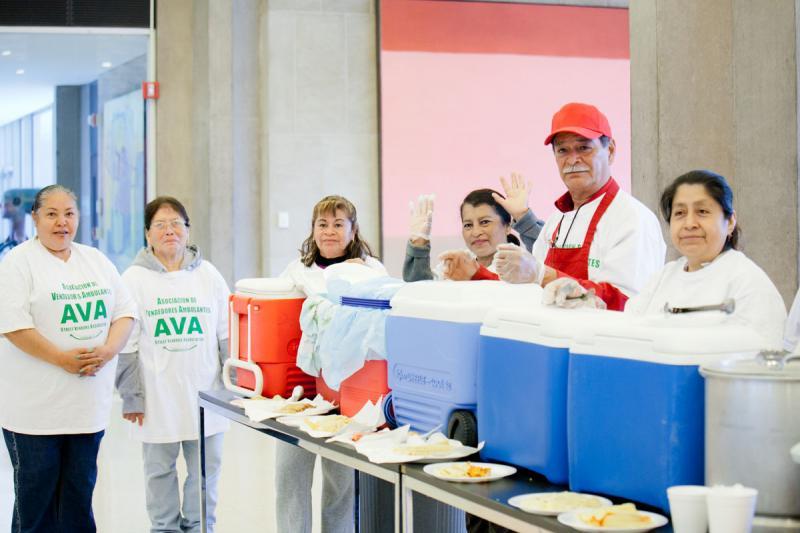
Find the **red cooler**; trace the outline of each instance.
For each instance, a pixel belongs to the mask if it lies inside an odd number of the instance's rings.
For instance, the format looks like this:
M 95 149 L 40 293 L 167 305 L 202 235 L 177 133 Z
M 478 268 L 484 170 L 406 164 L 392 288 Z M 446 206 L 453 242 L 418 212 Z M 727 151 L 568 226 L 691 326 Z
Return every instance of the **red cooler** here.
M 368 360 L 361 369 L 343 381 L 340 387 L 340 410 L 343 415 L 351 417 L 358 413 L 365 404 L 369 401 L 376 403 L 381 396 L 385 397 L 390 391 L 388 385 L 387 360 Z
M 306 374 L 296 366 L 297 351 L 302 333 L 299 322 L 299 318 L 305 295 L 295 287 L 291 280 L 280 278 L 252 278 L 238 281 L 229 301 L 230 358 L 226 361 L 223 371 L 223 381 L 229 390 L 250 396 L 261 394 L 266 397 L 277 395 L 289 398 L 295 386 L 301 385 L 304 389 L 306 397 L 315 395 L 315 378 Z M 237 386 L 230 382 L 230 366 L 236 368 Z
M 316 392 L 322 396 L 326 400 L 334 404 L 339 405 L 340 401 L 340 392 L 333 389 L 329 387 L 321 375 L 315 378 Z

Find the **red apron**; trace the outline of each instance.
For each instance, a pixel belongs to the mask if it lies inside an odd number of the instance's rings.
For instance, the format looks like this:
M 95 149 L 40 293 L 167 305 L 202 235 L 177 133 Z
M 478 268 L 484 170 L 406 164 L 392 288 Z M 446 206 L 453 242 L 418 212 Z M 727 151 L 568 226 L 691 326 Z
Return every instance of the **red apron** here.
M 598 224 L 619 190 L 619 185 L 611 178 L 606 191 L 589 224 L 582 246 L 578 248 L 555 248 L 555 240 L 558 235 L 560 224 L 555 229 L 551 237 L 551 246 L 543 263 L 559 272 L 559 277 L 566 275 L 576 279 L 583 285 L 596 285 L 588 281 L 588 273 L 589 253 Z M 606 301 L 609 309 L 623 310 L 626 297 L 619 290 L 611 290 L 615 295 L 610 298 L 606 297 L 605 290 L 598 290 L 598 295 Z M 611 285 L 602 283 L 599 285 Z

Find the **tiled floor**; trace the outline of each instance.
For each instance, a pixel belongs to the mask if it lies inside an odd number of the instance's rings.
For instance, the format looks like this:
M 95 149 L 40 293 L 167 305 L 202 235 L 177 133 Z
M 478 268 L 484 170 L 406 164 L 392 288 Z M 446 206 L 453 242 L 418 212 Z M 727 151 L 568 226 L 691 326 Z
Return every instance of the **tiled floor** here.
M 219 495 L 217 533 L 233 533 L 246 531 L 275 532 L 275 514 L 273 482 L 274 440 L 235 424 L 226 435 Z M 120 404 L 118 398 L 115 403 L 111 423 L 102 444 L 98 461 L 99 475 L 94 497 L 94 507 L 99 533 L 145 533 L 150 529 L 145 508 L 140 444 L 128 438 L 127 423 L 119 416 Z M 0 532 L 9 531 L 13 500 L 13 487 L 10 462 L 4 445 L 0 443 Z M 315 478 L 314 507 L 319 508 L 319 480 Z M 319 531 L 318 516 L 314 517 L 314 531 Z

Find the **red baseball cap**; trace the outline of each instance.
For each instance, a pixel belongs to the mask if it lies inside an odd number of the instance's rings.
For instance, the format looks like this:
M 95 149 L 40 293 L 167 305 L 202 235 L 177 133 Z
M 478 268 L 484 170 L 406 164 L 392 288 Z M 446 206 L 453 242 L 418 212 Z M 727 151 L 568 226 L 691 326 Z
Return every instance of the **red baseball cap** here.
M 604 135 L 610 138 L 612 137 L 611 129 L 607 117 L 592 105 L 572 102 L 565 105 L 553 116 L 552 121 L 551 132 L 544 141 L 545 146 L 550 144 L 556 135 L 563 132 L 571 132 L 589 139 L 595 139 Z

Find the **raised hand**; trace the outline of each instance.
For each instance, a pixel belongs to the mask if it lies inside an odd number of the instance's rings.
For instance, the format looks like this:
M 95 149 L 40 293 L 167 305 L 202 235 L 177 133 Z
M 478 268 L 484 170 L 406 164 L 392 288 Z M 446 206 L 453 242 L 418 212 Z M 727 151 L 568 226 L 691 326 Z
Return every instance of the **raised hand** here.
M 412 241 L 430 241 L 434 203 L 435 195 L 420 195 L 416 201 L 409 202 L 409 206 L 411 214 L 410 225 L 410 237 Z
M 505 199 L 498 195 L 493 193 L 494 198 L 515 220 L 519 220 L 524 216 L 528 209 L 528 205 L 529 197 L 532 186 L 530 182 L 523 179 L 522 175 L 512 172 L 510 182 L 501 176 L 500 180 L 506 197 Z

